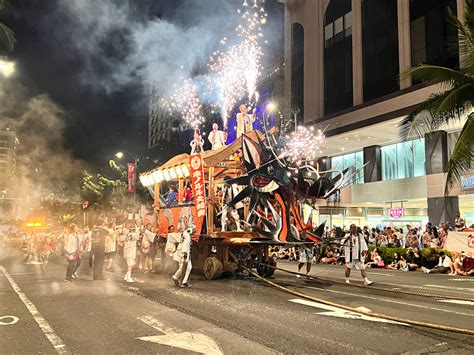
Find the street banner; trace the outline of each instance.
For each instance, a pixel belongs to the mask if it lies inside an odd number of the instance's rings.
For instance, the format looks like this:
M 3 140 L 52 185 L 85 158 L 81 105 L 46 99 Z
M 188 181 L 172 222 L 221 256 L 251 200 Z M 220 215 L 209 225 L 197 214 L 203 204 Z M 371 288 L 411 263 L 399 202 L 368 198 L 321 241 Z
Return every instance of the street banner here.
M 467 230 L 460 232 L 456 232 L 450 231 L 447 238 L 445 248 L 449 251 L 454 252 L 452 251 L 460 252 L 464 251 L 468 256 L 474 256 L 474 230 Z
M 190 178 L 191 176 L 193 194 L 196 212 L 196 219 L 195 223 L 196 227 L 196 232 L 197 236 L 200 234 L 206 213 L 207 206 L 206 205 L 205 179 L 204 175 L 203 162 L 201 154 L 190 155 Z
M 135 192 L 136 190 L 136 167 L 135 163 L 128 163 L 128 191 L 131 192 Z

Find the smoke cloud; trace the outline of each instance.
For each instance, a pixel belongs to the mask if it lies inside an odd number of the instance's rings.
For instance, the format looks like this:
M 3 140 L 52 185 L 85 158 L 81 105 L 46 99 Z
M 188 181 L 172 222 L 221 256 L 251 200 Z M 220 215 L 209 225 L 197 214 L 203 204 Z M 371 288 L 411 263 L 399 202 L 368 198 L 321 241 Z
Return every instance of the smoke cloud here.
M 57 6 L 45 25 L 51 28 L 51 17 L 56 29 L 55 34 L 71 51 L 71 55 L 79 55 L 84 65 L 80 80 L 82 84 L 97 90 L 104 90 L 108 93 L 113 93 L 132 83 L 142 82 L 145 94 L 149 92 L 149 84 L 159 83 L 158 90 L 165 95 L 177 80 L 191 77 L 194 71 L 203 66 L 223 35 L 232 31 L 238 19 L 235 13 L 241 0 L 211 0 L 199 1 L 187 0 L 165 1 L 158 4 L 117 0 L 74 0 L 58 0 Z
M 7 197 L 22 198 L 16 202 L 16 210 L 17 216 L 25 217 L 30 210 L 39 206 L 41 199 L 50 198 L 79 202 L 80 184 L 81 174 L 85 164 L 73 158 L 71 154 L 64 148 L 63 134 L 65 125 L 65 112 L 46 95 L 30 96 L 25 86 L 16 80 L 1 80 L 0 85 L 0 129 L 8 129 L 15 132 L 18 139 L 16 155 L 16 179 L 8 186 Z

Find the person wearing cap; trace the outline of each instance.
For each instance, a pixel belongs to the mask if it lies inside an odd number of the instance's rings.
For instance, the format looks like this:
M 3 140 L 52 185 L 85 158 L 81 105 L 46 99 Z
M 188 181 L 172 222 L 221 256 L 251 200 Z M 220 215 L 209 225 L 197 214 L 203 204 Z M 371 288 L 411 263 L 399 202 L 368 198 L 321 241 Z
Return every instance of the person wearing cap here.
M 188 280 L 192 269 L 191 256 L 191 251 L 192 235 L 196 229 L 195 225 L 191 225 L 181 234 L 181 238 L 179 243 L 174 254 L 173 259 L 178 262 L 179 266 L 177 271 L 172 277 L 176 286 L 179 286 L 184 288 L 189 287 Z

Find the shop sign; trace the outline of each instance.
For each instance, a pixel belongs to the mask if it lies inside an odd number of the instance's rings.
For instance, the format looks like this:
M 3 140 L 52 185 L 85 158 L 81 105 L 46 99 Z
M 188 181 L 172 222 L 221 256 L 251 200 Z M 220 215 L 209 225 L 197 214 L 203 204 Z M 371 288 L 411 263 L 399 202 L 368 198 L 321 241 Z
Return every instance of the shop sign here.
M 389 209 L 389 217 L 394 219 L 398 219 L 403 218 L 405 214 L 404 213 L 404 208 L 398 207 L 394 207 Z
M 474 175 L 469 175 L 471 176 L 461 176 L 461 190 L 463 191 L 470 190 L 474 189 Z

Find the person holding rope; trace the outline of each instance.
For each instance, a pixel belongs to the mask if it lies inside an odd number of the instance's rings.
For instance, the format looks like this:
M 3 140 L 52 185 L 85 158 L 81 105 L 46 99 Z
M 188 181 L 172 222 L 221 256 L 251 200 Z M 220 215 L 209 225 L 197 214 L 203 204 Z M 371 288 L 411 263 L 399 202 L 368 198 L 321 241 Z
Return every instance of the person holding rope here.
M 368 253 L 368 248 L 365 240 L 362 234 L 357 232 L 357 227 L 355 224 L 351 224 L 349 233 L 346 237 L 341 240 L 341 245 L 345 246 L 344 247 L 345 255 L 345 271 L 346 283 L 350 285 L 350 275 L 352 267 L 355 267 L 358 271 L 359 269 L 364 280 L 364 285 L 368 286 L 374 283 L 368 279 L 367 273 L 365 269 L 364 260 Z

